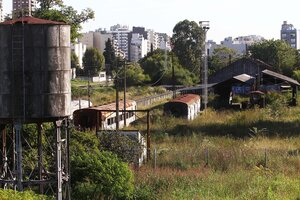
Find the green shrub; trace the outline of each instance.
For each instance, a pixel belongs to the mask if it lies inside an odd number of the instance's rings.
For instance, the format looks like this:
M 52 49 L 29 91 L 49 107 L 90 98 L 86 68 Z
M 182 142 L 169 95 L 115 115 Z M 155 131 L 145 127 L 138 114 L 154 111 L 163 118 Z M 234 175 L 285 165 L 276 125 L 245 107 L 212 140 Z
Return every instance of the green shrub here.
M 46 200 L 50 200 L 54 199 L 53 197 L 49 197 L 49 196 L 35 194 L 31 191 L 18 192 L 13 190 L 8 190 L 0 189 L 0 199 L 3 200 L 42 200 L 40 199 Z
M 71 169 L 72 199 L 98 199 L 102 198 L 107 199 L 128 199 L 132 198 L 134 189 L 133 182 L 133 175 L 127 164 L 123 162 L 115 155 L 110 152 L 102 151 L 98 150 L 99 142 L 95 135 L 91 133 L 73 131 L 71 142 Z
M 99 136 L 100 144 L 100 150 L 113 152 L 115 154 L 124 162 L 133 163 L 137 164 L 138 160 L 141 155 L 143 150 L 143 145 L 142 147 L 141 141 L 138 141 L 138 138 L 132 138 L 118 134 L 115 132 L 107 132 L 103 131 Z

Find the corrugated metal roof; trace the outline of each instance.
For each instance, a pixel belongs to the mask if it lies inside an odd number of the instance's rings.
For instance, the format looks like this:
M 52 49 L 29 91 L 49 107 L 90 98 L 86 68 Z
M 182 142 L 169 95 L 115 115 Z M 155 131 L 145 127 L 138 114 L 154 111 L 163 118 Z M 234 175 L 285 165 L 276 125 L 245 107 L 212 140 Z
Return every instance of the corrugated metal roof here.
M 300 85 L 299 82 L 291 78 L 281 74 L 277 73 L 273 71 L 269 70 L 265 69 L 267 70 L 263 70 L 262 73 L 275 77 L 281 80 L 286 81 L 288 82 L 299 86 Z
M 233 78 L 242 82 L 245 82 L 250 81 L 248 80 L 255 78 L 247 74 L 241 74 L 239 75 L 233 77 Z
M 200 98 L 200 96 L 195 94 L 184 94 L 186 95 L 182 95 L 176 98 L 169 101 L 170 102 L 176 102 L 188 104 L 194 103 L 194 102 L 199 100 Z
M 25 16 L 27 17 L 22 17 L 17 19 L 5 21 L 1 23 L 0 24 L 16 24 L 20 23 L 31 24 L 51 24 L 58 25 L 65 24 L 67 23 L 54 21 L 49 20 L 41 19 L 29 16 Z
M 103 105 L 87 108 L 80 109 L 83 110 L 93 110 L 97 111 L 106 110 L 116 111 L 116 103 L 113 103 L 109 104 Z M 130 100 L 126 100 L 126 108 L 128 108 L 134 105 L 135 101 Z M 109 117 L 107 116 L 111 115 L 111 112 L 103 111 L 101 113 L 103 118 Z M 124 103 L 121 99 L 119 102 L 119 110 L 124 110 Z

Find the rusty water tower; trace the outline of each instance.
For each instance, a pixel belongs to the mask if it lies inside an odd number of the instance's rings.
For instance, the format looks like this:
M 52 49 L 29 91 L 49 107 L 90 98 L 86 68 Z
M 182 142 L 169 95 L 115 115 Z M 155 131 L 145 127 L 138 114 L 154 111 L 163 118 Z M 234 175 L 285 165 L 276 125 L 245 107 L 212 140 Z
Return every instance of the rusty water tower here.
M 53 190 L 56 191 L 56 199 L 62 199 L 63 195 L 64 185 L 69 185 L 69 133 L 67 125 L 67 120 L 70 115 L 71 96 L 70 40 L 70 26 L 63 23 L 46 20 L 30 17 L 23 17 L 18 19 L 4 22 L 0 24 L 0 121 L 2 133 L 2 156 L 0 184 L 5 187 L 11 186 L 21 191 L 28 185 L 38 185 L 41 193 L 45 193 L 44 190 L 45 185 L 54 183 Z M 37 169 L 32 169 L 37 172 L 37 177 L 33 178 L 24 172 L 25 163 L 23 163 L 22 154 L 22 144 L 24 144 L 23 138 L 21 130 L 23 124 L 36 123 L 38 131 L 37 143 L 38 148 Z M 54 122 L 56 129 L 54 136 L 54 144 L 53 160 L 56 164 L 55 169 L 55 178 L 48 176 L 44 166 L 44 154 L 42 146 L 42 140 L 43 136 L 42 125 L 45 122 Z M 14 153 L 10 152 L 8 145 L 13 145 Z M 5 127 L 9 126 L 13 127 L 9 134 Z M 8 138 L 13 138 L 10 143 Z

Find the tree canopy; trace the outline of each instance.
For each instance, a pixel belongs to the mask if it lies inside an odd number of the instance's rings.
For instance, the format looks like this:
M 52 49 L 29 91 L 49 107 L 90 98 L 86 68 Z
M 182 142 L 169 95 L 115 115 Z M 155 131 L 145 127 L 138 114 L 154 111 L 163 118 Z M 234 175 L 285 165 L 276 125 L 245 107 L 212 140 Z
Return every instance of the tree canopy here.
M 293 70 L 294 70 L 298 63 L 298 54 L 297 50 L 292 48 L 289 44 L 281 40 L 275 40 L 271 39 L 273 40 L 267 40 L 250 46 L 249 48 L 251 55 L 253 58 L 261 60 L 273 66 L 275 71 L 286 74 L 287 75 L 291 75 Z
M 165 52 L 162 50 L 158 49 L 147 55 L 147 56 L 140 60 L 140 64 L 146 74 L 149 75 L 152 84 L 156 85 L 163 84 L 173 84 L 172 77 L 172 64 L 174 68 L 175 80 L 175 84 L 186 85 L 192 85 L 197 82 L 198 79 L 197 79 L 196 75 L 192 73 L 188 70 L 182 67 L 176 55 L 175 55 L 171 52 Z
M 130 64 L 126 65 L 126 85 L 128 86 L 132 86 L 139 85 L 143 83 L 149 82 L 150 80 L 150 79 L 149 75 L 145 74 L 144 71 L 138 63 L 128 63 Z M 124 77 L 124 68 L 121 68 L 118 73 L 118 75 L 117 75 L 119 79 L 123 79 Z
M 113 46 L 112 42 L 110 38 L 108 38 L 108 39 L 105 43 L 105 48 L 103 54 L 105 58 L 105 66 L 107 74 L 112 75 L 112 71 L 116 70 L 116 65 L 119 59 L 116 57 L 115 50 Z
M 111 65 L 115 63 L 116 57 L 114 48 L 112 44 L 112 42 L 110 38 L 108 38 L 108 39 L 105 43 L 105 48 L 103 54 L 105 58 L 105 64 L 109 64 Z
M 71 68 L 78 68 L 79 66 L 79 60 L 77 55 L 72 51 L 71 54 Z
M 237 58 L 237 52 L 233 49 L 232 49 L 225 47 L 217 47 L 219 48 L 215 48 L 212 55 L 209 59 L 209 75 L 210 75 L 221 69 L 226 66 L 231 62 Z
M 185 68 L 189 70 L 190 72 L 200 74 L 201 59 L 202 55 L 202 50 L 204 43 L 204 32 L 200 26 L 195 22 L 194 21 L 184 20 L 176 24 L 173 30 L 173 34 L 171 40 L 173 47 L 173 49 L 172 49 L 175 54 L 179 59 L 179 63 Z
M 105 61 L 104 56 L 95 48 L 88 48 L 84 54 L 83 59 L 83 63 L 84 71 L 86 75 L 90 74 L 91 75 L 98 75 L 100 71 L 104 69 L 104 65 Z
M 37 0 L 39 4 L 39 7 L 33 12 L 33 16 L 39 18 L 51 20 L 56 21 L 64 22 L 70 25 L 71 27 L 71 41 L 74 42 L 80 35 L 80 31 L 82 27 L 81 24 L 88 21 L 89 19 L 93 19 L 94 17 L 94 11 L 93 11 L 89 8 L 87 8 L 83 10 L 79 13 L 73 7 L 64 5 L 62 0 Z

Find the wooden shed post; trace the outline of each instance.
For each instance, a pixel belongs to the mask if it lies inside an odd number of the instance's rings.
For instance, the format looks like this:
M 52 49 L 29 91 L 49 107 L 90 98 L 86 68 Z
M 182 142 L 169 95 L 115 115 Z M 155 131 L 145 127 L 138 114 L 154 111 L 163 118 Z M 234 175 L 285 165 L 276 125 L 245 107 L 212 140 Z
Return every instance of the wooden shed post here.
M 101 112 L 97 111 L 96 112 L 96 136 L 98 135 L 99 127 L 99 122 L 100 124 L 99 120 L 100 122 L 99 117 L 99 112 L 101 115 Z
M 150 110 L 147 110 L 147 160 L 148 162 L 151 158 L 151 142 L 150 127 Z

